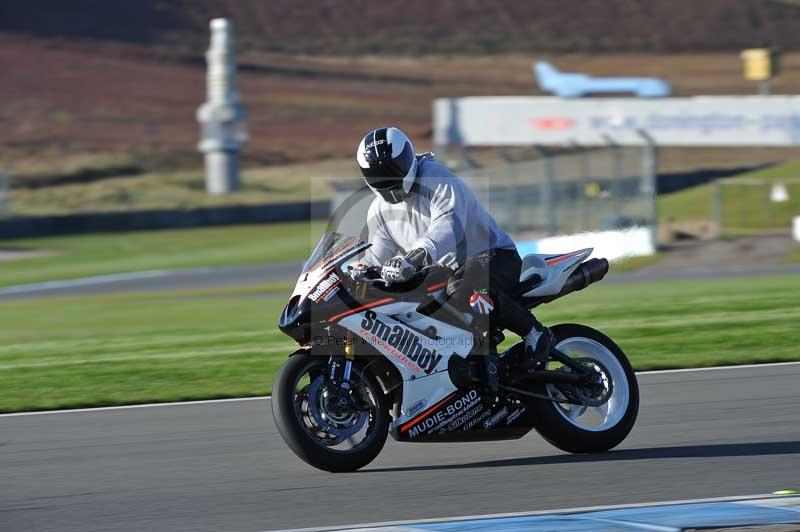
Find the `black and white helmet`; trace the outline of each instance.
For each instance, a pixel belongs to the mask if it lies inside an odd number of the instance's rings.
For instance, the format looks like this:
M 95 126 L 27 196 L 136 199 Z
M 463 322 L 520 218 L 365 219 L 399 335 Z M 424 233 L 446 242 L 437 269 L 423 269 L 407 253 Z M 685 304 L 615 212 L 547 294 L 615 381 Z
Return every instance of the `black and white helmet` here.
M 359 144 L 357 151 L 357 161 L 366 183 L 374 193 L 390 203 L 399 203 L 408 195 L 416 179 L 417 163 L 413 145 L 406 135 L 396 127 L 385 127 L 373 130 L 366 134 Z

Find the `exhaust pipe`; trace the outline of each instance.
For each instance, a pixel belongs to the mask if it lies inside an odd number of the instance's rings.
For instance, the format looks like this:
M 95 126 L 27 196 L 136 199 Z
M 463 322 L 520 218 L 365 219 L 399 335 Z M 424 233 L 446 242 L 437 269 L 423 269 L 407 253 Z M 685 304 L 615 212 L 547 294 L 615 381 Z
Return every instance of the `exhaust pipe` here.
M 583 289 L 590 285 L 603 279 L 609 270 L 609 263 L 607 259 L 603 258 L 599 259 L 595 258 L 582 263 L 568 278 L 560 292 L 556 295 L 537 298 L 530 298 L 526 300 L 526 308 L 532 308 L 541 304 L 551 302 L 572 293 Z
M 554 299 L 562 297 L 573 292 L 581 290 L 593 283 L 602 280 L 609 270 L 609 264 L 608 260 L 604 258 L 600 259 L 595 258 L 585 262 L 578 267 L 570 276 L 565 283 L 563 288 Z

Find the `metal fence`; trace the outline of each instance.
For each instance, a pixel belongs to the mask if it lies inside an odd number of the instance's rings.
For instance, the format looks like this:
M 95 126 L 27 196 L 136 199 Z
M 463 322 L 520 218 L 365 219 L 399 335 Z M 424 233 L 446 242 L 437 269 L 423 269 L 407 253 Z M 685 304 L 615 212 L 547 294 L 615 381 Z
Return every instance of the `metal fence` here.
M 531 161 L 513 162 L 490 168 L 464 170 L 460 172 L 500 224 L 510 233 L 537 236 L 564 234 L 641 226 L 654 227 L 656 220 L 656 151 L 647 147 L 613 147 L 590 149 L 555 155 L 542 149 L 538 150 L 539 157 Z
M 556 154 L 538 148 L 535 159 L 508 162 L 481 168 L 453 168 L 471 187 L 481 201 L 504 229 L 516 237 L 536 238 L 544 236 L 633 227 L 655 227 L 656 216 L 655 185 L 657 163 L 655 150 L 648 147 L 611 147 L 579 150 Z M 346 234 L 358 235 L 363 232 L 367 209 L 374 196 L 356 179 L 334 184 L 336 191 L 332 203 L 332 227 Z

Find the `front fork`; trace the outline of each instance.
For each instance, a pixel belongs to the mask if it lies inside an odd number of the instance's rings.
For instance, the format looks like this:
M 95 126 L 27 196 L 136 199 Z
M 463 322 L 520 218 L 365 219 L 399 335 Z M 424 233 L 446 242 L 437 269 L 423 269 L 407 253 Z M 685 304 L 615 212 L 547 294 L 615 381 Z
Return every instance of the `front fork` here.
M 348 331 L 345 344 L 345 355 L 331 355 L 329 359 L 328 370 L 328 382 L 329 388 L 338 398 L 339 402 L 347 401 L 351 396 L 351 380 L 352 366 L 355 359 L 355 341 L 352 333 Z
M 329 362 L 329 372 L 328 374 L 329 382 L 334 390 L 338 390 L 341 397 L 347 397 L 351 388 L 351 374 L 353 361 L 355 360 L 355 354 L 356 336 L 348 330 L 345 341 L 345 355 L 331 355 Z M 357 298 L 363 298 L 366 292 L 367 283 L 362 281 L 357 284 L 356 289 L 356 294 Z
M 346 390 L 350 390 L 350 383 L 352 367 L 352 360 L 340 355 L 332 355 L 329 360 L 328 382 L 335 388 Z

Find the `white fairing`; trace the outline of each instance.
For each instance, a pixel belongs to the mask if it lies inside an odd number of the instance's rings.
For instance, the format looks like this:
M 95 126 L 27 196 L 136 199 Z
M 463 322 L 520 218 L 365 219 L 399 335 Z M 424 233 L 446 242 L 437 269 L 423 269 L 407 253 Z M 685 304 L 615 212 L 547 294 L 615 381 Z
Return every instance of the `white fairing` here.
M 524 282 L 537 274 L 542 280 L 531 290 L 523 294 L 526 297 L 540 297 L 556 295 L 560 292 L 566 281 L 576 268 L 592 253 L 593 249 L 589 248 L 559 255 L 549 254 L 532 254 L 524 256 L 520 282 Z
M 414 311 L 419 303 L 393 303 L 370 309 L 344 318 L 337 323 L 350 330 L 385 356 L 399 371 L 403 380 L 403 402 L 401 406 L 401 415 L 393 424 L 400 425 L 427 406 L 433 405 L 456 390 L 447 372 L 450 356 L 466 357 L 472 349 L 474 340 L 471 332 L 450 325 Z M 436 328 L 437 338 L 429 338 L 421 332 L 432 326 Z
M 324 261 L 307 271 L 302 272 L 298 279 L 290 298 L 297 296 L 304 298 L 325 278 L 331 276 L 339 277 L 347 271 L 346 267 L 336 268 L 334 260 L 330 260 Z M 354 256 L 343 264 L 353 265 L 358 262 L 357 258 L 358 254 L 369 248 L 369 244 L 363 243 L 342 250 L 342 254 L 346 256 Z

